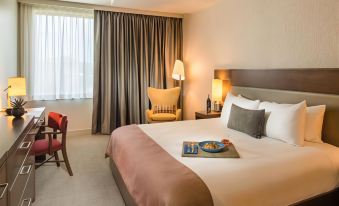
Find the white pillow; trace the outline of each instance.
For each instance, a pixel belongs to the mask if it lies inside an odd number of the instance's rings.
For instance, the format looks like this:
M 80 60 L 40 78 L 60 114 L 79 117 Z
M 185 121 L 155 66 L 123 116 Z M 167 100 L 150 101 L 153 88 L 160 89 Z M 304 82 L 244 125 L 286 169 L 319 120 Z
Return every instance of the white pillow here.
M 305 129 L 306 119 L 306 102 L 304 101 L 300 103 L 293 105 L 282 105 L 271 103 L 273 104 L 267 105 L 267 111 L 271 113 L 268 117 L 266 124 L 266 135 L 269 137 L 281 140 L 287 143 L 292 144 L 298 146 L 303 146 L 304 144 Z M 259 105 L 259 109 L 265 109 L 263 103 L 260 108 Z
M 285 108 L 294 104 L 280 104 L 273 102 L 268 102 L 264 101 L 259 104 L 259 110 L 265 109 L 265 112 L 269 112 L 268 113 L 278 109 Z
M 322 131 L 324 114 L 326 109 L 326 105 L 320 105 L 319 106 L 315 106 L 307 107 L 306 110 L 305 136 L 304 139 L 306 141 L 320 143 L 324 142 L 321 140 L 322 136 Z M 259 106 L 259 109 L 265 109 L 266 115 L 266 122 L 268 117 L 269 113 L 277 109 L 285 108 L 294 104 L 280 104 L 272 102 L 261 102 Z M 266 131 L 264 129 L 264 134 L 267 135 Z
M 250 100 L 242 97 L 236 96 L 229 92 L 226 97 L 224 103 L 221 114 L 221 120 L 227 125 L 230 114 L 232 104 L 234 104 L 240 107 L 247 109 L 251 109 L 253 110 L 258 109 L 260 102 L 259 100 Z
M 315 142 L 318 143 L 322 143 L 323 141 L 321 140 L 322 136 L 322 131 L 324 115 L 326 108 L 326 106 L 324 105 L 321 105 L 317 106 L 307 107 L 306 112 L 306 117 L 305 136 L 305 141 Z
M 264 128 L 263 135 L 268 136 L 266 130 L 266 126 L 268 118 L 272 111 L 274 111 L 278 109 L 285 108 L 286 106 L 290 106 L 290 104 L 280 104 L 273 102 L 268 102 L 264 101 L 259 104 L 259 108 L 257 109 L 262 110 L 264 109 L 265 111 L 265 124 Z

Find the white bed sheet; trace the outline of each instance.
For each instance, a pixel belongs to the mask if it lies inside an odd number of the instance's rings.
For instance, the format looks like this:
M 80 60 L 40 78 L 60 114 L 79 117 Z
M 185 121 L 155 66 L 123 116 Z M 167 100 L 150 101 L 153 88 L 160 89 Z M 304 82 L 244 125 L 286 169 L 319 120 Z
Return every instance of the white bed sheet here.
M 314 143 L 306 142 L 305 147 L 298 147 L 270 138 L 265 137 L 261 139 L 256 139 L 245 134 L 227 128 L 219 118 L 211 119 L 167 123 L 144 125 L 138 126 L 172 156 L 191 169 L 203 180 L 208 187 L 212 195 L 215 206 L 227 205 L 238 206 L 242 206 L 289 205 L 332 190 L 339 186 L 339 148 L 325 143 Z M 241 157 L 240 159 L 217 158 L 195 158 L 181 157 L 182 143 L 186 141 L 220 140 L 223 138 L 228 138 L 233 142 Z

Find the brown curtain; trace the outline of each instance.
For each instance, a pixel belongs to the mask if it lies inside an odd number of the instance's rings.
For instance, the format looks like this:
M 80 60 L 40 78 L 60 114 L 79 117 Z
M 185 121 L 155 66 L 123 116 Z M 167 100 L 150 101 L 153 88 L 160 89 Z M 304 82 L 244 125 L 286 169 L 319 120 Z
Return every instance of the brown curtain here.
M 94 84 L 93 110 L 92 127 L 92 133 L 98 133 L 109 134 L 117 127 L 129 124 L 137 124 L 146 122 L 145 110 L 149 107 L 149 100 L 147 96 L 147 87 L 150 86 L 158 88 L 168 88 L 173 87 L 174 82 L 171 77 L 172 70 L 176 59 L 182 59 L 182 43 L 183 39 L 182 30 L 182 19 L 174 18 L 122 13 L 102 11 L 95 11 L 95 43 Z

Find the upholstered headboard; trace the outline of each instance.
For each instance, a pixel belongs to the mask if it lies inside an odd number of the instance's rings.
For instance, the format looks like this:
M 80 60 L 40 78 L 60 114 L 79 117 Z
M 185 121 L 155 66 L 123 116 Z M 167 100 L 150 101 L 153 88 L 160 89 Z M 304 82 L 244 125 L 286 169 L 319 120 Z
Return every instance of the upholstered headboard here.
M 281 69 L 237 70 L 233 69 L 225 70 L 223 69 L 215 70 L 215 78 L 225 80 L 224 83 L 225 87 L 229 87 L 228 81 L 232 86 L 231 92 L 235 94 L 240 94 L 251 99 L 259 99 L 263 101 L 274 101 L 280 103 L 297 103 L 306 100 L 309 106 L 323 104 L 327 106 L 325 116 L 323 130 L 323 140 L 328 143 L 339 147 L 339 69 Z

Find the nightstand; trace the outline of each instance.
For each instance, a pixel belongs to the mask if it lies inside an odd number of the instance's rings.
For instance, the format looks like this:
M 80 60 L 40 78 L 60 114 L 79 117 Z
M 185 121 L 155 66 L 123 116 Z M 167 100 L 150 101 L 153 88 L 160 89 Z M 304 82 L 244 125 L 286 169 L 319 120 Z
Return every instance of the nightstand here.
M 195 112 L 195 119 L 204 119 L 217 118 L 221 116 L 221 112 L 218 112 L 212 111 L 209 113 L 208 113 L 205 111 L 201 111 L 199 112 Z

